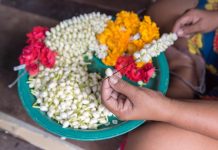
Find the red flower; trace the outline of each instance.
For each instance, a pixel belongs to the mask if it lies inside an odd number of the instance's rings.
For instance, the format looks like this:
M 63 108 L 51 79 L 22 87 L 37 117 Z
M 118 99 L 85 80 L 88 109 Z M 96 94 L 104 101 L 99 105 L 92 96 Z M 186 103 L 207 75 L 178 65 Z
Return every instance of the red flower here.
M 40 42 L 44 40 L 46 36 L 45 37 L 45 32 L 49 30 L 48 29 L 47 27 L 37 26 L 33 28 L 32 32 L 31 32 L 26 35 L 28 38 L 27 42 L 28 44 L 36 42 L 39 42 L 40 40 Z
M 29 64 L 31 65 L 27 65 L 26 68 L 27 72 L 32 76 L 34 76 L 38 74 L 39 70 L 39 68 L 37 64 Z
M 23 50 L 22 53 L 19 58 L 20 64 L 24 64 L 28 65 L 33 63 L 37 63 L 36 62 L 39 56 L 40 50 L 41 49 L 36 48 L 32 45 L 28 45 L 30 46 L 26 46 Z
M 133 67 L 134 69 L 134 61 L 132 56 L 122 56 L 120 57 L 119 57 L 115 66 L 116 70 L 120 70 L 118 71 L 122 73 L 120 74 L 127 74 Z
M 55 60 L 57 53 L 55 52 L 50 50 L 49 48 L 45 47 L 41 50 L 40 58 L 40 62 L 46 67 L 51 68 L 55 65 L 55 62 L 56 58 Z
M 127 77 L 132 80 L 135 81 L 140 81 L 143 77 L 143 75 L 142 70 L 134 68 L 130 71 L 131 72 L 127 74 Z
M 141 67 L 142 68 L 137 68 L 136 64 L 132 56 L 120 56 L 117 61 L 115 66 L 116 70 L 117 70 L 123 75 L 124 75 L 131 80 L 136 82 L 141 81 L 145 82 L 146 83 L 148 82 L 154 73 L 155 72 L 155 68 L 154 68 L 152 63 L 148 63 Z
M 57 53 L 52 51 L 48 48 L 46 46 L 44 42 L 45 36 L 46 38 L 45 33 L 48 29 L 48 28 L 47 28 L 39 26 L 33 28 L 33 31 L 27 34 L 28 39 L 27 42 L 29 45 L 24 48 L 21 55 L 20 54 L 19 60 L 20 64 L 24 64 L 26 65 L 26 69 L 30 75 L 36 75 L 39 71 L 38 65 L 40 63 L 46 67 L 51 68 L 54 66 Z

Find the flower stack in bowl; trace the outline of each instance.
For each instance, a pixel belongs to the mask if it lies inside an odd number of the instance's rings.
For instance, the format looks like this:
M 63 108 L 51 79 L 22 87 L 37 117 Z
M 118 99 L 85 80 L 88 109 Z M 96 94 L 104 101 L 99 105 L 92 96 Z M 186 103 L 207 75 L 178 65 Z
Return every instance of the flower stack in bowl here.
M 115 21 L 112 17 L 101 13 L 94 13 L 86 14 L 71 18 L 63 21 L 54 27 L 50 28 L 38 26 L 33 28 L 31 32 L 27 34 L 27 45 L 23 50 L 19 58 L 21 66 L 19 66 L 29 73 L 28 81 L 29 87 L 35 98 L 34 108 L 46 113 L 48 117 L 61 124 L 63 128 L 70 128 L 87 130 L 90 129 L 97 129 L 102 126 L 107 126 L 119 124 L 119 120 L 101 104 L 101 99 L 100 92 L 101 82 L 104 77 L 101 72 L 90 70 L 89 66 L 99 67 L 93 64 L 93 60 L 98 60 L 105 68 L 109 67 L 115 69 L 132 81 L 136 82 L 140 85 L 146 84 L 155 74 L 155 68 L 152 62 L 152 58 L 156 57 L 174 43 L 177 37 L 174 33 L 164 34 L 160 37 L 159 30 L 156 24 L 147 15 L 141 21 L 136 13 L 124 11 L 117 14 Z

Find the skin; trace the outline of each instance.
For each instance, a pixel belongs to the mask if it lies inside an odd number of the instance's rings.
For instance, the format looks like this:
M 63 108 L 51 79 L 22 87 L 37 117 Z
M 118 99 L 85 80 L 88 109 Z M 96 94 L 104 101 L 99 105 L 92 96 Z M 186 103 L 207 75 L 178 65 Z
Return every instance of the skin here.
M 164 149 L 171 150 L 189 149 L 196 150 L 216 150 L 218 145 L 218 121 L 217 117 L 218 113 L 218 101 L 210 101 L 182 100 L 171 99 L 164 96 L 160 93 L 148 89 L 136 87 L 129 84 L 121 79 L 121 75 L 117 73 L 108 79 L 104 79 L 102 86 L 102 103 L 121 120 L 146 120 L 153 121 L 147 123 L 138 129 L 135 130 L 129 134 L 126 147 L 126 150 L 139 150 L 143 149 L 154 150 L 160 150 Z
M 166 33 L 171 32 L 176 20 L 183 14 L 190 9 L 194 8 L 197 6 L 198 2 L 198 0 L 157 0 L 157 2 L 153 3 L 154 4 L 150 6 L 146 14 L 147 15 L 151 16 L 152 20 L 154 20 L 160 28 L 160 29 L 162 33 Z
M 133 86 L 122 80 L 119 74 L 114 75 L 108 79 L 105 79 L 102 86 L 102 98 L 104 105 L 118 117 L 122 120 L 145 120 L 160 121 L 171 124 L 178 127 L 205 135 L 218 140 L 218 118 L 217 120 L 218 112 L 218 101 L 210 101 L 182 100 L 177 100 L 168 98 L 162 95 L 161 93 L 153 91 L 149 89 L 141 88 Z
M 200 150 L 216 150 L 218 145 L 218 121 L 217 117 L 218 113 L 218 101 L 212 101 L 188 99 L 179 98 L 180 96 L 175 95 L 168 97 L 163 96 L 162 94 L 151 90 L 133 86 L 127 83 L 121 79 L 121 75 L 117 73 L 108 79 L 104 80 L 101 91 L 102 97 L 102 101 L 107 108 L 122 120 L 136 120 L 141 119 L 150 121 L 143 126 L 135 130 L 129 134 L 126 147 L 127 150 L 139 150 L 143 149 L 154 150 L 160 150 L 164 149 L 171 150 L 181 150 L 185 149 Z M 190 9 L 196 5 L 195 1 L 183 1 L 186 8 L 180 7 L 173 9 L 177 11 L 176 13 L 171 10 L 166 18 L 167 21 L 159 19 L 158 25 L 164 30 L 161 31 L 165 32 L 169 31 L 167 24 L 168 21 L 170 28 L 181 37 L 175 45 L 175 49 L 186 49 L 186 39 L 196 33 L 203 32 L 203 33 L 214 30 L 218 25 L 217 20 L 217 12 L 212 12 L 202 11 L 195 9 Z M 152 11 L 157 12 L 157 10 L 164 16 L 160 17 L 166 19 L 160 8 L 162 3 L 167 2 L 166 0 L 157 1 L 157 5 L 152 6 Z M 169 90 L 173 93 L 182 90 L 181 85 L 175 83 L 175 86 L 170 86 Z M 169 62 L 171 68 L 182 68 L 175 65 L 176 61 L 174 59 L 174 63 Z M 194 75 L 188 75 L 186 78 L 192 81 L 191 77 L 189 77 Z M 181 74 L 187 75 L 183 70 Z M 173 61 L 173 57 L 167 59 Z M 180 18 L 175 21 L 175 17 Z M 180 54 L 176 54 L 178 59 Z M 166 4 L 162 5 L 165 9 Z M 185 91 L 184 93 L 180 95 L 186 95 Z M 191 70 L 187 73 L 190 74 Z M 189 64 L 192 64 L 191 60 Z
M 196 72 L 194 62 L 193 60 L 182 52 L 178 50 L 175 46 L 173 46 L 169 48 L 165 53 L 166 54 L 169 66 L 171 72 L 175 72 L 176 73 L 187 81 L 193 85 L 197 85 L 198 83 L 198 81 L 196 77 Z M 167 92 L 167 96 L 171 98 L 176 98 L 176 99 L 180 98 L 185 99 L 189 99 L 194 97 L 194 91 L 178 78 L 174 76 L 170 76 L 170 82 L 169 87 Z
M 209 11 L 194 9 L 192 9 L 186 13 L 181 17 L 177 20 L 173 28 L 173 32 L 176 32 L 180 37 L 184 37 L 188 38 L 197 33 L 206 33 L 215 30 L 218 26 L 218 18 L 217 20 L 218 15 L 218 11 Z
M 147 123 L 136 130 L 135 130 L 130 133 L 129 134 L 127 144 L 125 148 L 125 150 L 216 150 L 218 145 L 217 140 L 215 140 L 206 136 L 197 133 L 182 129 L 166 123 L 160 122 L 150 122 L 152 123 Z

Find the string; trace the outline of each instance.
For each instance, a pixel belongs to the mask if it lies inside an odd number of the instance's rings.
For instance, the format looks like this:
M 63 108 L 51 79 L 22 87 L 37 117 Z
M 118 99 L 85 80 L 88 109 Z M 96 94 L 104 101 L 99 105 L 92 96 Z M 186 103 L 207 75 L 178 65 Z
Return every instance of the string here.
M 16 78 L 15 81 L 14 81 L 9 85 L 7 86 L 10 88 L 12 88 L 18 81 L 21 77 L 25 75 L 26 71 L 25 69 L 23 72 L 23 73 Z

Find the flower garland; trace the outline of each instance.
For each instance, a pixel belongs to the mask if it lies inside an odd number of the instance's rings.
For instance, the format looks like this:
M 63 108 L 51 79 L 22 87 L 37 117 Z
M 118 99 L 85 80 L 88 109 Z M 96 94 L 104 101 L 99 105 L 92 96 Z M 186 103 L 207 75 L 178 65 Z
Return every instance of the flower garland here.
M 45 34 L 45 33 L 48 29 L 49 28 L 38 26 L 36 28 L 35 26 L 31 32 L 27 34 L 28 39 L 27 40 L 27 46 L 23 48 L 21 55 L 19 56 L 19 60 L 20 64 L 25 64 L 25 67 L 28 73 L 32 76 L 37 75 L 39 71 L 39 64 L 41 64 L 46 67 L 48 68 L 52 68 L 55 64 L 55 60 L 57 53 L 53 51 L 52 51 L 44 44 Z
M 108 49 L 105 49 L 106 53 L 106 57 L 101 57 L 102 60 L 106 65 L 113 66 L 116 64 L 117 59 L 125 53 L 132 54 L 136 51 L 140 49 L 146 44 L 150 43 L 151 41 L 159 38 L 159 30 L 155 23 L 151 21 L 150 17 L 146 16 L 144 17 L 143 21 L 140 22 L 138 15 L 132 12 L 122 11 L 118 13 L 115 21 L 109 21 L 104 31 L 98 35 L 97 36 L 98 42 L 102 45 L 106 45 Z
M 112 66 L 119 70 L 130 63 L 132 64 L 121 71 L 121 74 L 124 75 L 131 80 L 136 82 L 141 81 L 147 83 L 149 79 L 153 76 L 154 70 L 155 70 L 152 64 L 152 58 L 157 57 L 160 53 L 164 51 L 170 46 L 174 44 L 177 39 L 177 35 L 173 33 L 169 34 L 163 34 L 159 40 L 159 29 L 154 21 L 153 23 L 149 16 L 145 16 L 141 22 L 137 14 L 132 12 L 122 11 L 116 15 L 116 21 L 109 21 L 106 27 L 103 32 L 97 35 L 98 42 L 102 48 L 100 52 L 96 51 L 97 56 L 101 59 L 103 63 L 109 66 Z
M 151 59 L 153 57 L 157 57 L 160 53 L 164 51 L 170 46 L 172 46 L 177 39 L 178 38 L 176 34 L 175 33 L 171 33 L 169 34 L 163 34 L 160 39 L 156 40 L 158 41 L 154 41 L 150 44 L 146 44 L 143 49 L 142 49 L 139 51 L 134 53 L 134 57 L 137 62 L 141 62 L 148 63 Z

